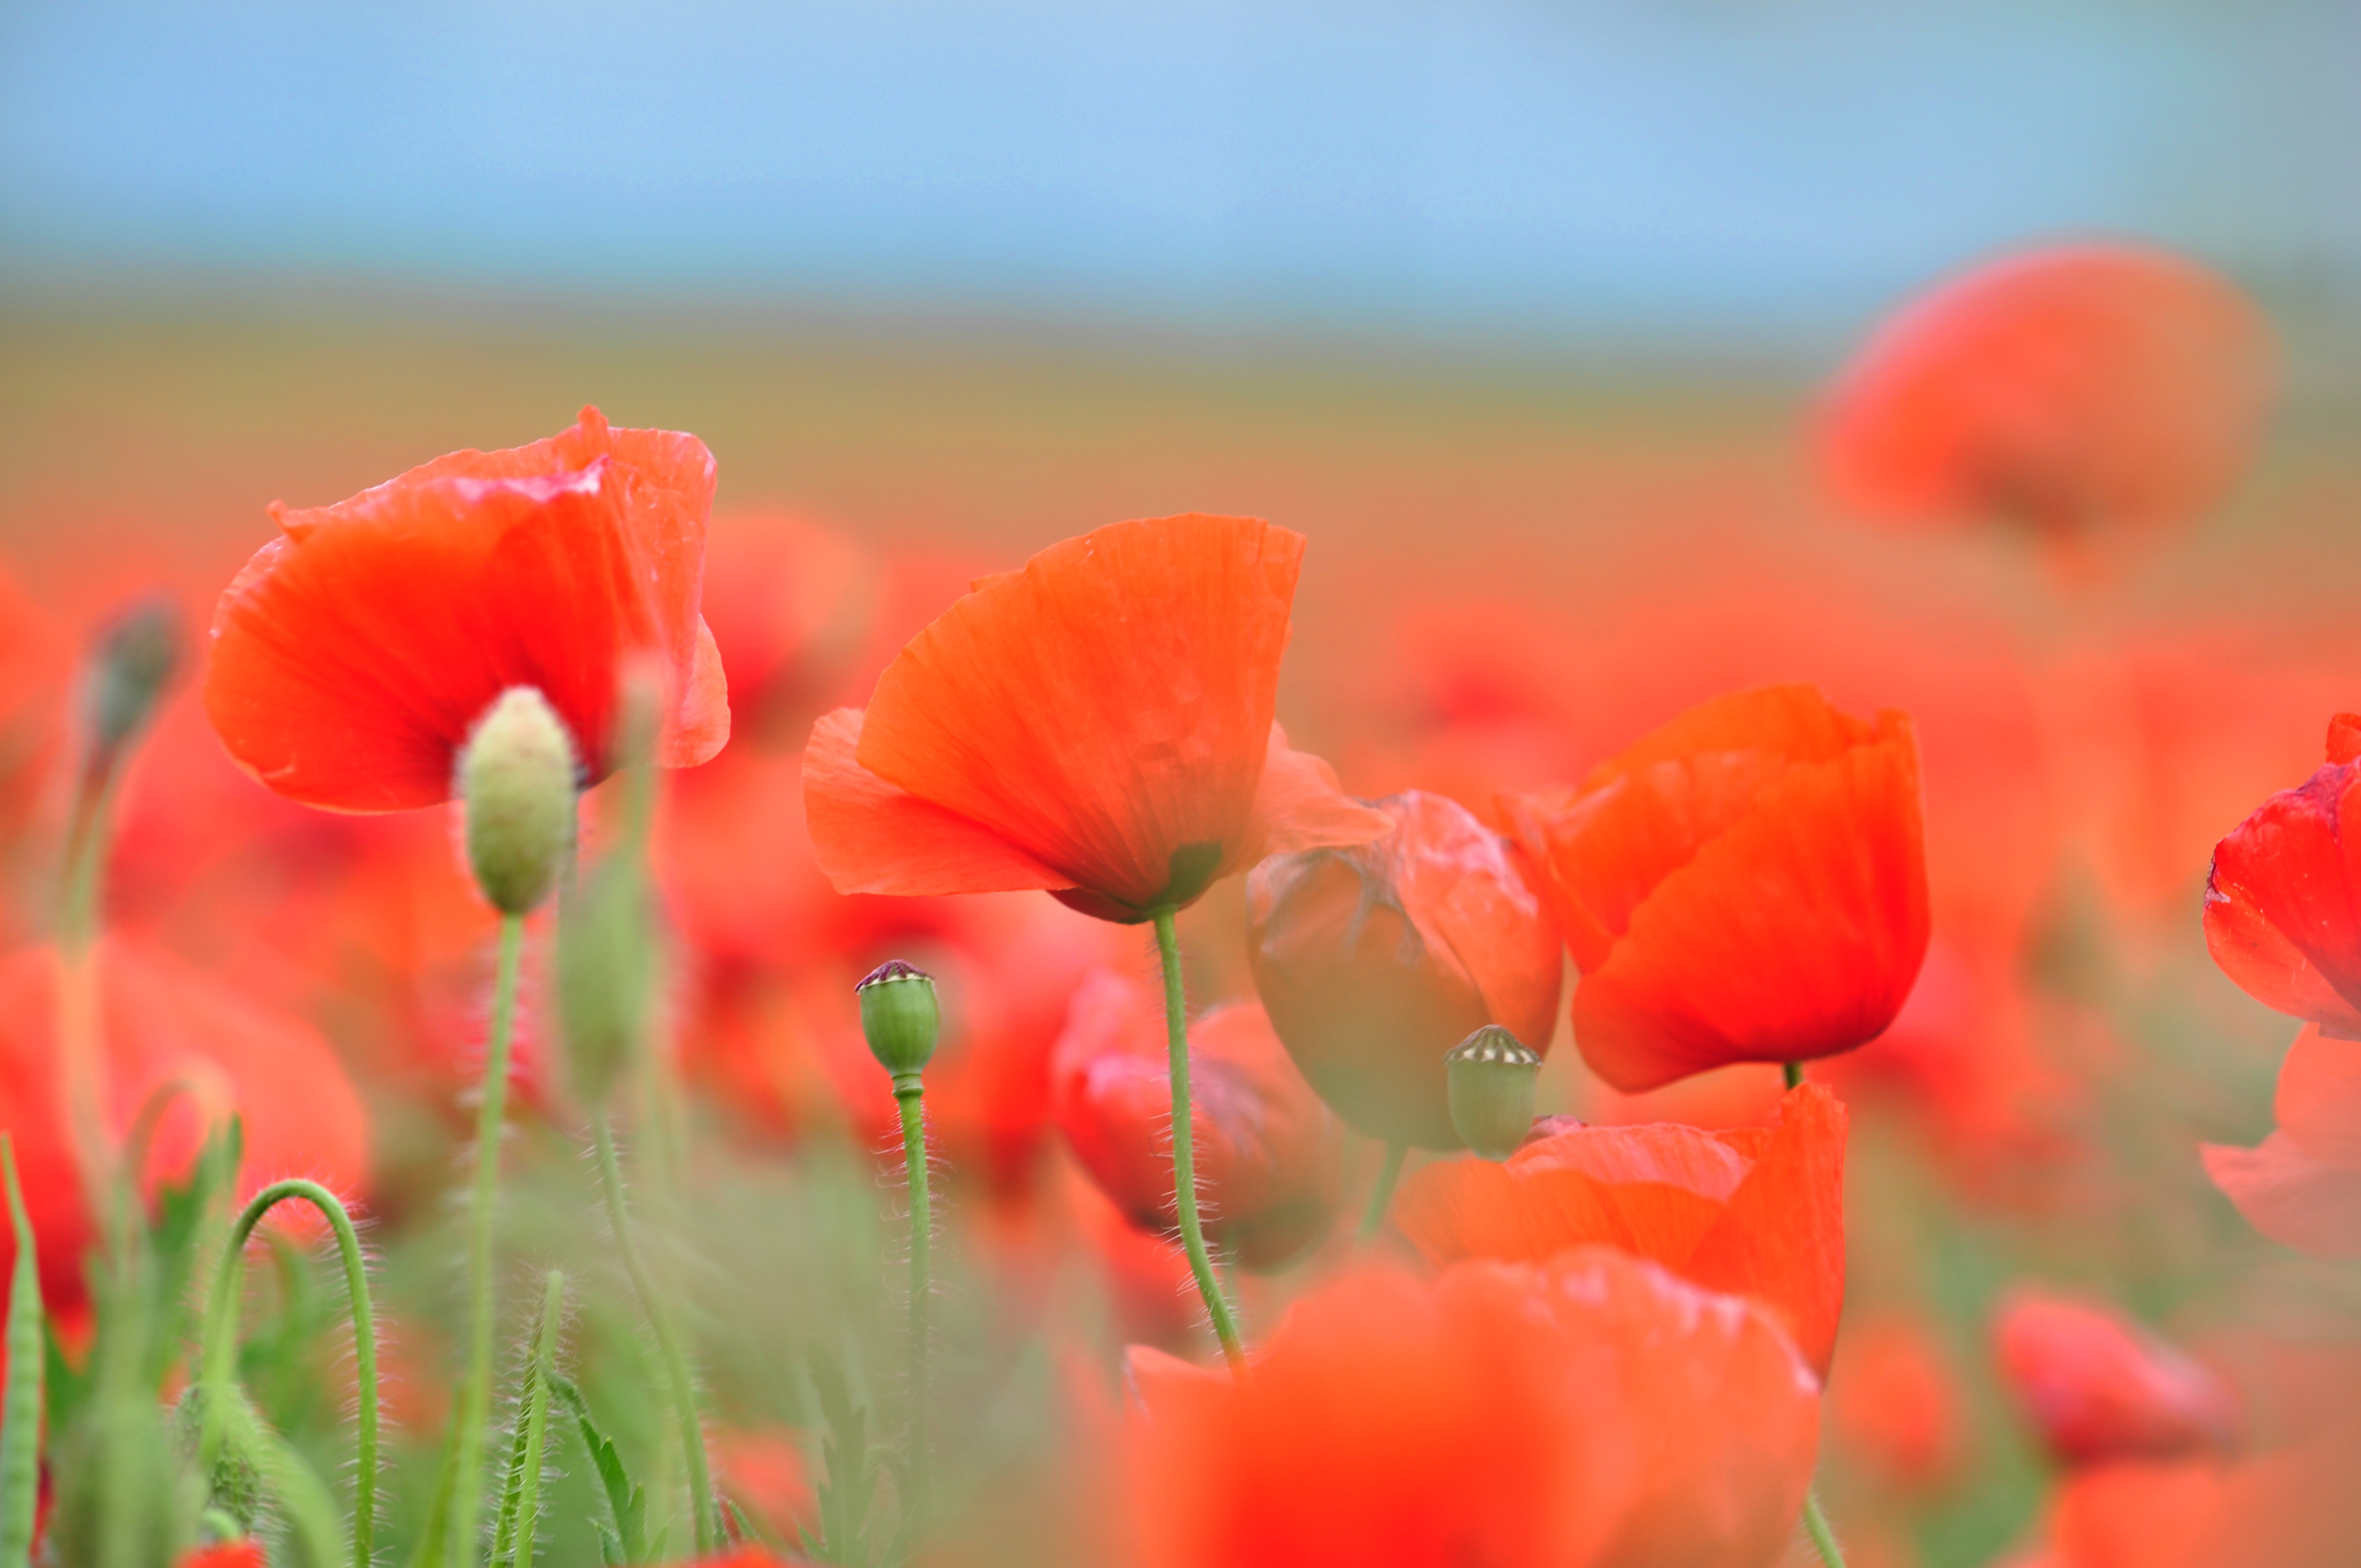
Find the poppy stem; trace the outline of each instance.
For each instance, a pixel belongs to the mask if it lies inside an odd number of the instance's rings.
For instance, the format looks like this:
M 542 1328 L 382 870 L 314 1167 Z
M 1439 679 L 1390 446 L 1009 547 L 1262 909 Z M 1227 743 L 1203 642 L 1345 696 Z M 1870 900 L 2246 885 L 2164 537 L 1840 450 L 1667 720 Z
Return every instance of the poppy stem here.
M 1815 1490 L 1807 1492 L 1804 1506 L 1803 1521 L 1825 1568 L 1846 1568 L 1844 1557 L 1820 1506 Z
M 1376 1186 L 1359 1228 L 1358 1240 L 1364 1247 L 1375 1239 L 1385 1220 L 1406 1158 L 1408 1145 L 1399 1142 L 1389 1142 L 1386 1146 Z
M 698 1557 L 712 1554 L 721 1544 L 716 1525 L 704 1435 L 687 1362 L 674 1324 L 648 1274 L 631 1227 L 609 1120 L 602 1111 L 593 1122 L 596 1154 L 617 1251 L 633 1289 L 653 1329 L 679 1427 L 691 1498 L 695 1538 Z
M 1784 1084 L 1785 1089 L 1792 1090 L 1801 1085 L 1805 1080 L 1803 1063 L 1795 1061 L 1782 1063 Z
M 471 1209 L 470 1268 L 471 1344 L 467 1377 L 457 1411 L 456 1456 L 447 1563 L 464 1568 L 478 1562 L 483 1445 L 492 1380 L 496 1308 L 493 1241 L 500 1157 L 524 927 L 523 915 L 507 914 L 502 916 L 487 1054 L 477 1128 L 477 1165 Z
M 895 1076 L 895 1092 L 899 1107 L 910 1211 L 910 1269 L 908 1313 L 910 1397 L 907 1442 L 907 1476 L 909 1491 L 907 1512 L 912 1519 L 921 1518 L 927 1509 L 928 1487 L 928 1366 L 931 1214 L 921 1077 L 916 1072 Z
M 1246 1356 L 1230 1307 L 1214 1275 L 1204 1239 L 1199 1212 L 1193 1156 L 1192 1120 L 1184 989 L 1174 911 L 1168 907 L 1156 910 L 1152 916 L 1160 957 L 1166 1002 L 1169 1072 L 1170 1084 L 1176 1210 L 1186 1255 L 1224 1354 L 1234 1373 L 1244 1375 Z

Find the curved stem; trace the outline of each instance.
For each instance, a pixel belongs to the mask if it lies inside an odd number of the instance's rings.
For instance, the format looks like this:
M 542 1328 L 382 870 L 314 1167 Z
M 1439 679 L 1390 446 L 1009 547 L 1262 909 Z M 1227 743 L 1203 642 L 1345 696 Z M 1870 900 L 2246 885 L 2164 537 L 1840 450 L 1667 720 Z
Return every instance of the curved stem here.
M 628 1277 L 655 1332 L 679 1430 L 690 1489 L 696 1544 L 700 1557 L 716 1551 L 721 1543 L 716 1523 L 704 1436 L 687 1363 L 678 1335 L 644 1266 L 630 1220 L 610 1125 L 603 1112 L 594 1121 L 594 1138 L 602 1187 L 610 1215 L 617 1250 Z
M 1378 1181 L 1360 1225 L 1357 1240 L 1364 1247 L 1375 1239 L 1383 1224 L 1408 1153 L 1408 1145 L 1391 1141 L 1386 1146 Z
M 471 1340 L 467 1376 L 457 1410 L 456 1463 L 447 1562 L 455 1568 L 465 1568 L 477 1561 L 484 1429 L 489 1411 L 496 1311 L 493 1241 L 501 1136 L 524 925 L 522 916 L 506 915 L 501 921 L 498 962 L 477 1135 L 477 1164 L 471 1209 L 470 1283 Z
M 917 1072 L 895 1077 L 895 1091 L 899 1106 L 910 1211 L 910 1270 L 908 1315 L 910 1396 L 907 1443 L 909 1493 L 908 1512 L 914 1519 L 924 1514 L 928 1492 L 928 1365 L 931 1213 L 921 1078 Z
M 1803 1521 L 1825 1568 L 1845 1568 L 1845 1560 L 1819 1505 L 1816 1491 L 1807 1493 L 1804 1508 Z
M 1203 1235 L 1198 1207 L 1193 1157 L 1192 1114 L 1183 981 L 1173 909 L 1159 909 L 1152 916 L 1161 961 L 1167 1014 L 1169 1077 L 1170 1084 L 1176 1208 L 1184 1247 L 1194 1279 L 1210 1314 L 1213 1327 L 1233 1372 L 1243 1375 L 1246 1365 L 1245 1351 L 1231 1310 L 1213 1269 Z
M 353 1516 L 353 1555 L 356 1568 L 368 1568 L 372 1554 L 379 1429 L 379 1399 L 373 1311 L 362 1249 L 346 1205 L 325 1188 L 306 1179 L 285 1179 L 264 1189 L 250 1201 L 233 1224 L 214 1282 L 201 1339 L 199 1366 L 205 1389 L 200 1451 L 208 1468 L 217 1455 L 232 1398 L 237 1301 L 245 1247 L 263 1216 L 280 1202 L 292 1199 L 306 1201 L 321 1213 L 335 1233 L 345 1270 L 353 1326 L 358 1397 L 356 1493 Z

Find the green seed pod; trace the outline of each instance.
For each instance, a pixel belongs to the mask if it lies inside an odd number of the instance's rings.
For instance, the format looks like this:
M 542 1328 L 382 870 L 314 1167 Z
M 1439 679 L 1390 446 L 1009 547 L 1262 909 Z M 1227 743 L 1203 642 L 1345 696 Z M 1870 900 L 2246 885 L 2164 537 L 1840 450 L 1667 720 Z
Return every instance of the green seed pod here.
M 179 665 L 181 649 L 181 617 L 175 605 L 160 598 L 137 604 L 115 619 L 97 638 L 82 695 L 82 718 L 89 736 L 89 765 L 93 772 L 104 773 L 147 725 Z
M 584 878 L 577 892 L 563 903 L 555 949 L 556 1002 L 569 1083 L 582 1103 L 590 1108 L 600 1106 L 644 1039 L 658 981 L 658 938 L 644 877 L 637 862 L 611 856 Z
M 860 999 L 864 1033 L 873 1056 L 896 1081 L 918 1076 L 931 1058 L 939 1034 L 940 1017 L 935 983 L 930 976 L 898 959 L 880 965 L 855 987 Z
M 488 902 L 505 915 L 524 916 L 545 900 L 575 840 L 577 770 L 576 749 L 562 719 L 537 689 L 521 685 L 503 692 L 481 717 L 459 757 L 456 791 L 464 803 L 467 850 L 479 888 Z
M 1532 1124 L 1541 1057 L 1499 1025 L 1486 1025 L 1473 1033 L 1445 1055 L 1449 1112 L 1455 1130 L 1473 1152 L 1487 1160 L 1504 1161 L 1521 1145 Z

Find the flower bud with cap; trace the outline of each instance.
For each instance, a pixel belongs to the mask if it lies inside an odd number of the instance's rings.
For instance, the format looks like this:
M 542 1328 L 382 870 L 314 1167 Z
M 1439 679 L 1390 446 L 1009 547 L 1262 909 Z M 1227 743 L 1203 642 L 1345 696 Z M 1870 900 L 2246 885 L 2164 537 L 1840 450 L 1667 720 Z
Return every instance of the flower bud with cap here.
M 1487 1025 L 1475 1031 L 1445 1055 L 1449 1111 L 1455 1130 L 1473 1152 L 1488 1161 L 1504 1161 L 1521 1145 L 1532 1123 L 1542 1057 L 1499 1025 Z
M 906 961 L 894 959 L 879 966 L 856 985 L 864 1033 L 872 1053 L 895 1080 L 896 1088 L 921 1073 L 935 1050 L 941 1019 L 933 978 Z
M 562 719 L 539 690 L 527 685 L 503 691 L 480 718 L 458 758 L 456 786 L 465 810 L 465 837 L 469 861 L 483 896 L 505 916 L 525 916 L 545 900 L 574 842 L 577 766 L 574 744 Z
M 86 766 L 91 778 L 103 780 L 129 744 L 146 727 L 180 664 L 181 647 L 181 614 L 170 599 L 153 598 L 136 604 L 116 617 L 101 633 L 95 643 L 81 696 L 82 719 L 87 728 L 89 753 Z

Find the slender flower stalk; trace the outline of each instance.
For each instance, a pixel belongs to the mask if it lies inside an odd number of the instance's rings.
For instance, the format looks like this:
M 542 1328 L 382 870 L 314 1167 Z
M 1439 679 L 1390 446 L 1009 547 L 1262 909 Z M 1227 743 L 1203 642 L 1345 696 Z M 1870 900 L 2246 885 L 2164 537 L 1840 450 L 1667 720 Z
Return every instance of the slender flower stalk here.
M 518 1568 L 532 1568 L 542 1487 L 544 1449 L 556 1343 L 564 1305 L 565 1276 L 555 1269 L 547 1276 L 544 1308 L 535 1350 L 518 1493 L 512 1562 Z
M 9 1291 L 5 1335 L 7 1367 L 5 1396 L 0 1396 L 0 1568 L 25 1568 L 29 1562 L 38 1515 L 44 1371 L 44 1322 L 35 1234 L 24 1202 L 10 1135 L 0 1131 L 0 1176 L 5 1176 L 5 1195 L 16 1253 Z
M 1383 1225 L 1407 1156 L 1408 1144 L 1392 1140 L 1386 1145 L 1377 1183 L 1359 1227 L 1358 1243 L 1365 1246 L 1374 1241 Z
M 507 914 L 502 917 L 487 1056 L 477 1128 L 477 1167 L 471 1205 L 469 1268 L 470 1356 L 458 1406 L 453 1502 L 450 1513 L 449 1563 L 462 1566 L 476 1562 L 484 1430 L 489 1412 L 496 1320 L 496 1288 L 493 1242 L 499 1166 L 524 927 L 522 914 Z
M 908 1317 L 910 1382 L 908 1458 L 909 1510 L 914 1517 L 925 1514 L 929 1490 L 928 1439 L 929 1428 L 928 1366 L 931 1214 L 921 1074 L 914 1072 L 895 1077 L 895 1092 L 899 1107 L 910 1212 L 910 1266 Z
M 1845 1568 L 1845 1560 L 1832 1530 L 1822 1510 L 1815 1489 L 1806 1493 L 1802 1519 L 1825 1568 Z M 1782 1065 L 1784 1085 L 1791 1091 L 1800 1086 L 1806 1078 L 1801 1061 L 1788 1061 Z
M 593 1124 L 597 1159 L 618 1253 L 642 1309 L 649 1318 L 655 1335 L 678 1428 L 691 1497 L 695 1536 L 699 1557 L 713 1552 L 720 1544 L 703 1431 L 687 1360 L 677 1332 L 640 1254 L 625 1201 L 622 1180 L 609 1121 L 602 1112 Z
M 363 1252 L 347 1210 L 336 1196 L 315 1182 L 291 1178 L 258 1191 L 232 1224 L 203 1327 L 198 1365 L 204 1387 L 203 1423 L 199 1453 L 210 1469 L 226 1434 L 237 1334 L 237 1307 L 245 1247 L 262 1218 L 280 1202 L 292 1200 L 307 1202 L 321 1214 L 334 1232 L 345 1272 L 354 1338 L 358 1398 L 356 1493 L 353 1512 L 352 1547 L 355 1568 L 368 1568 L 372 1560 L 379 1431 L 379 1391 L 373 1310 Z
M 1176 1207 L 1185 1252 L 1223 1350 L 1234 1373 L 1243 1376 L 1246 1369 L 1246 1353 L 1232 1311 L 1213 1268 L 1200 1220 L 1194 1169 L 1190 1071 L 1183 978 L 1173 909 L 1157 909 L 1152 917 L 1161 961 L 1166 1003 Z

